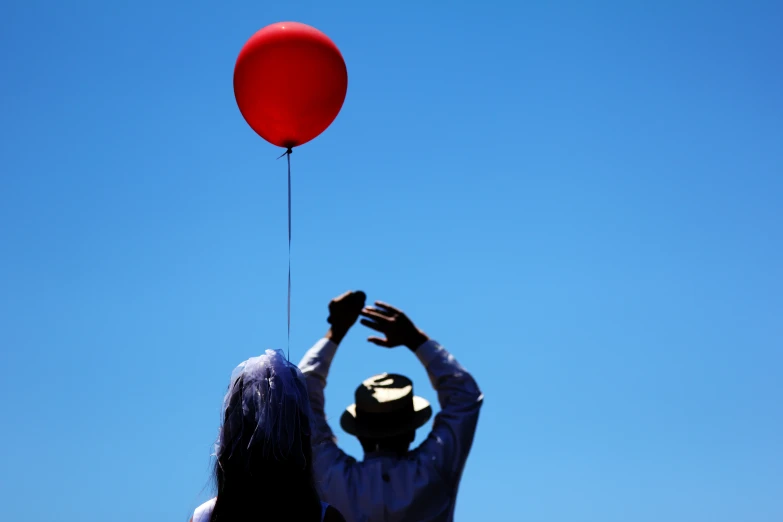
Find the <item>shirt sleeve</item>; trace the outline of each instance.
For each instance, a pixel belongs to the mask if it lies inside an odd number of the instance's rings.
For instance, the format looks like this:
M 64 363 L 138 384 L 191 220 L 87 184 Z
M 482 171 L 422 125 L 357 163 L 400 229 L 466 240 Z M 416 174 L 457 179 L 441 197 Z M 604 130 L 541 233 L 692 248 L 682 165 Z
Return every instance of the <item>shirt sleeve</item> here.
M 472 445 L 479 415 L 479 411 L 483 402 L 483 395 L 474 379 L 457 361 L 449 352 L 435 341 L 430 340 L 417 349 L 416 354 L 426 369 L 432 384 L 437 393 L 441 410 L 435 417 L 432 430 L 426 439 L 417 449 L 419 463 L 423 465 L 434 466 L 445 481 L 453 485 L 458 483 Z
M 314 465 L 317 476 L 326 476 L 329 470 L 338 467 L 347 466 L 356 461 L 337 446 L 336 439 L 326 419 L 324 393 L 328 372 L 337 349 L 337 345 L 328 339 L 321 339 L 306 353 L 300 363 L 299 367 L 306 379 L 309 397 L 314 419 L 313 433 L 311 437 Z

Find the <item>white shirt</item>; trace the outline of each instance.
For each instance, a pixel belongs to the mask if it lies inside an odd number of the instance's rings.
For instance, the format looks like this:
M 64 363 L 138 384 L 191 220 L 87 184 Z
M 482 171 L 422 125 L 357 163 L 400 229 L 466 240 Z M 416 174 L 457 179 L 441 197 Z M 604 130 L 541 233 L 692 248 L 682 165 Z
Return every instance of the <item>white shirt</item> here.
M 306 378 L 315 421 L 315 432 L 312 438 L 315 475 L 321 498 L 339 510 L 348 522 L 452 522 L 459 483 L 473 440 L 483 396 L 471 375 L 458 363 L 454 357 L 435 341 L 428 341 L 416 350 L 416 355 L 425 367 L 438 396 L 441 411 L 436 415 L 431 432 L 423 443 L 403 457 L 392 454 L 374 453 L 365 455 L 365 460 L 358 461 L 346 454 L 337 446 L 335 437 L 326 420 L 324 410 L 324 390 L 329 369 L 337 347 L 331 340 L 323 339 L 305 354 L 299 366 Z

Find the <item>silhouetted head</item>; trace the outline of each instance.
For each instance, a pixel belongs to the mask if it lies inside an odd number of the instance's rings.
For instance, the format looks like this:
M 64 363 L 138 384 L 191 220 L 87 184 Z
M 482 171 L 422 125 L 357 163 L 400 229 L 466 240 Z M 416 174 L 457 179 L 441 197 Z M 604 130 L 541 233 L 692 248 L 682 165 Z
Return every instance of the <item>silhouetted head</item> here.
M 245 361 L 234 370 L 229 388 L 224 400 L 223 420 L 216 448 L 215 478 L 217 487 L 217 499 L 210 522 L 231 522 L 251 519 L 260 515 L 273 519 L 284 517 L 292 520 L 313 521 L 320 519 L 320 502 L 314 483 L 312 464 L 311 433 L 312 417 L 304 378 L 296 366 L 289 363 L 280 351 L 267 350 L 265 354 Z
M 415 437 L 415 430 L 425 424 L 432 415 L 432 409 L 428 401 L 413 394 L 413 381 L 402 375 L 385 373 L 368 378 L 356 389 L 355 396 L 356 402 L 348 407 L 341 417 L 341 426 L 345 431 L 358 437 L 366 454 L 376 452 L 391 452 L 401 455 L 406 453 Z

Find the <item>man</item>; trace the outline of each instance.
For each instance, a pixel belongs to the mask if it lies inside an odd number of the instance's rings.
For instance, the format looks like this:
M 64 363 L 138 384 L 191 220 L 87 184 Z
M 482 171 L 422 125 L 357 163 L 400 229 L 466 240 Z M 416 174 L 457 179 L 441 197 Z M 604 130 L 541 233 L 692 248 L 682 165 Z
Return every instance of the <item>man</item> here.
M 452 522 L 459 482 L 473 440 L 483 396 L 473 378 L 442 346 L 430 339 L 400 310 L 378 301 L 374 307 L 364 307 L 364 292 L 349 292 L 333 300 L 329 306 L 329 329 L 325 337 L 306 353 L 299 366 L 306 378 L 315 424 L 312 440 L 315 475 L 323 500 L 335 506 L 349 522 Z M 362 324 L 385 335 L 367 339 L 373 344 L 387 348 L 406 346 L 423 363 L 438 395 L 441 410 L 435 418 L 431 433 L 417 449 L 409 450 L 417 429 L 427 422 L 433 412 L 427 401 L 414 395 L 411 381 L 402 375 L 383 374 L 366 379 L 356 390 L 355 402 L 342 414 L 341 425 L 345 431 L 358 437 L 365 452 L 364 461 L 358 461 L 344 453 L 337 445 L 324 413 L 324 390 L 330 365 L 340 343 L 361 314 Z

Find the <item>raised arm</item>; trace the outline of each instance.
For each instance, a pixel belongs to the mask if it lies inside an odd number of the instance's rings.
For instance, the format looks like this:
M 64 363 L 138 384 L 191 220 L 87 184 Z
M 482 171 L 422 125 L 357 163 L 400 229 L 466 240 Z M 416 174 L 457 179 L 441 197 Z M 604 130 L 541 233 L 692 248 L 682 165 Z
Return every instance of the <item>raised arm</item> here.
M 334 435 L 326 419 L 324 391 L 330 366 L 340 343 L 357 319 L 365 301 L 365 294 L 361 292 L 347 292 L 331 301 L 329 307 L 329 319 L 330 327 L 324 338 L 318 341 L 305 355 L 298 366 L 306 377 L 310 402 L 314 417 L 314 432 L 311 437 L 316 471 L 322 477 L 328 472 L 328 468 L 350 460 L 348 456 L 337 446 Z
M 324 390 L 330 365 L 338 347 L 327 335 L 318 341 L 304 356 L 299 364 L 300 369 L 306 378 L 309 398 L 314 418 L 314 432 L 311 439 L 314 448 L 325 441 L 334 441 L 334 435 L 326 419 Z
M 434 466 L 445 481 L 454 484 L 458 482 L 472 445 L 483 397 L 474 379 L 456 360 L 448 351 L 417 328 L 403 312 L 385 303 L 377 302 L 375 307 L 364 308 L 362 324 L 385 334 L 386 338 L 372 337 L 367 340 L 381 346 L 389 348 L 403 345 L 415 353 L 426 369 L 433 386 L 437 392 L 441 410 L 435 418 L 432 431 L 424 442 L 417 449 L 418 462 L 425 466 Z
M 426 368 L 432 384 L 437 393 L 441 410 L 435 417 L 432 430 L 425 441 L 417 449 L 421 462 L 434 464 L 439 470 L 444 479 L 454 483 L 458 482 L 471 449 L 478 420 L 480 408 L 483 402 L 483 395 L 474 379 L 447 350 L 434 341 L 429 340 L 416 350 L 416 355 Z

